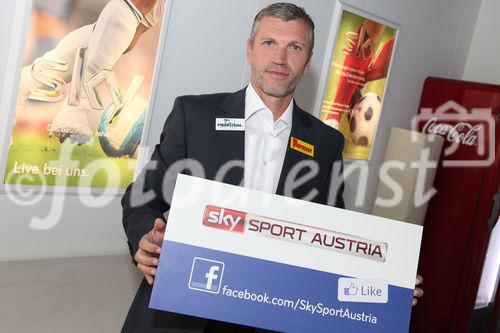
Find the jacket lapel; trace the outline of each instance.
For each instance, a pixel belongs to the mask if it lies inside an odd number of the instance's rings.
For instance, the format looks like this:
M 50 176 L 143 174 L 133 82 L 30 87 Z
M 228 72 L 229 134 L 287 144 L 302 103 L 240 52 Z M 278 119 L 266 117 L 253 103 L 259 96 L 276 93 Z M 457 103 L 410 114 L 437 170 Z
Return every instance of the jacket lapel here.
M 237 131 L 217 130 L 216 134 L 218 138 L 220 146 L 224 156 L 224 162 L 236 160 L 244 162 L 245 131 Z M 246 89 L 243 89 L 233 94 L 231 94 L 220 104 L 218 109 L 216 110 L 214 120 L 213 118 L 214 130 L 217 117 L 218 118 L 231 118 L 244 119 L 245 113 L 245 97 Z M 234 185 L 238 185 L 242 182 L 243 176 L 243 168 L 238 168 L 234 167 L 232 171 L 228 173 L 224 181 L 225 182 Z
M 315 133 L 311 130 L 312 124 L 309 119 L 305 116 L 305 112 L 294 103 L 291 133 L 287 143 L 287 148 L 284 161 L 280 175 L 276 194 L 283 195 L 286 178 L 292 168 L 300 161 L 312 159 L 305 154 L 291 148 L 290 143 L 291 138 L 296 138 L 312 145 L 315 141 Z M 245 131 L 226 131 L 222 130 L 216 132 L 222 152 L 224 156 L 224 162 L 237 160 L 244 163 L 245 137 Z M 244 119 L 245 113 L 245 100 L 246 88 L 229 95 L 219 106 L 215 113 L 213 121 L 214 130 L 216 118 L 233 118 Z M 228 173 L 224 181 L 229 184 L 236 185 L 242 185 L 244 172 L 243 168 L 233 168 L 232 172 Z
M 290 142 L 292 138 L 298 139 L 310 144 L 314 144 L 315 140 L 315 133 L 311 130 L 312 124 L 309 119 L 305 116 L 305 112 L 294 103 L 294 108 L 293 112 L 291 133 L 287 143 L 287 148 L 276 192 L 279 195 L 284 195 L 284 188 L 287 176 L 291 170 L 298 162 L 311 159 L 312 157 L 291 148 Z

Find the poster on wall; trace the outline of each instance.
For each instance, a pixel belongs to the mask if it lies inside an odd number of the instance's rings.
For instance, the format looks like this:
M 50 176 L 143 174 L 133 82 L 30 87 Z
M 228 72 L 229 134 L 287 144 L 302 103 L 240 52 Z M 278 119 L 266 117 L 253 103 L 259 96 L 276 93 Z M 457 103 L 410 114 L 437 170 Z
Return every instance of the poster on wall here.
M 141 139 L 155 84 L 154 66 L 157 61 L 161 32 L 167 6 L 166 0 L 159 0 L 146 3 L 135 0 L 33 0 L 29 20 L 28 33 L 24 43 L 16 100 L 12 107 L 15 113 L 5 167 L 4 184 L 106 188 L 125 188 L 133 179 Z
M 397 29 L 394 25 L 364 14 L 339 3 L 341 8 L 340 13 L 340 19 L 329 65 L 329 71 L 322 101 L 320 119 L 329 125 L 339 130 L 345 136 L 344 158 L 368 160 L 370 156 L 379 121 L 383 108 L 383 102 L 386 91 L 389 71 L 394 52 L 397 36 Z

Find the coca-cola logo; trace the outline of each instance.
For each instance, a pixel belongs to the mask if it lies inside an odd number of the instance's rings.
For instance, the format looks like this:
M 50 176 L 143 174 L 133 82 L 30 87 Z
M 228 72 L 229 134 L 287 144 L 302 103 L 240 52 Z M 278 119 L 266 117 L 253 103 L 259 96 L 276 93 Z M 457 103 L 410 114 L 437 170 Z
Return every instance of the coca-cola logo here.
M 441 163 L 445 167 L 486 167 L 491 165 L 495 159 L 495 121 L 491 109 L 482 107 L 471 108 L 467 108 L 452 100 L 450 100 L 434 109 L 432 108 L 421 108 L 420 112 L 412 120 L 412 130 L 430 135 L 429 141 L 435 140 L 432 138 L 442 137 L 446 144 L 443 146 Z
M 477 146 L 479 139 L 480 132 L 484 126 L 478 125 L 473 125 L 468 123 L 462 122 L 457 123 L 453 125 L 449 123 L 439 123 L 437 117 L 435 117 L 430 119 L 423 125 L 422 132 L 429 134 L 439 135 L 449 142 L 452 142 L 469 146 Z

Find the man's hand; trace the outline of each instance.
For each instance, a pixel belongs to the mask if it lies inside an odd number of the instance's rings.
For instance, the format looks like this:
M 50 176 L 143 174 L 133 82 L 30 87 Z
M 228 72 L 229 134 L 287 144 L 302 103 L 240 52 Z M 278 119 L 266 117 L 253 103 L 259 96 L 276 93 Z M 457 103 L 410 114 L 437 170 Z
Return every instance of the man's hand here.
M 417 304 L 418 298 L 422 297 L 424 293 L 423 289 L 418 287 L 417 286 L 421 285 L 423 282 L 423 277 L 417 274 L 416 279 L 414 293 L 413 304 L 411 305 L 415 306 Z
M 158 264 L 158 260 L 161 250 L 161 246 L 163 241 L 166 223 L 161 218 L 157 218 L 154 223 L 154 228 L 140 239 L 139 243 L 139 247 L 134 257 L 138 268 L 144 275 L 148 283 L 152 285 L 154 281 L 154 277 L 156 273 L 156 268 Z

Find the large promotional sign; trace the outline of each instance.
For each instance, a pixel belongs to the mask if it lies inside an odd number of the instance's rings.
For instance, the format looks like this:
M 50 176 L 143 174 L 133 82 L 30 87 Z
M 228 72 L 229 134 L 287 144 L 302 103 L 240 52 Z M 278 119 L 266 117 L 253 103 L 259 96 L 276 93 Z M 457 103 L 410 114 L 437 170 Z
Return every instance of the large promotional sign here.
M 381 114 L 390 65 L 392 60 L 397 34 L 397 30 L 386 23 L 346 9 L 342 6 L 337 36 L 335 41 L 325 90 L 323 94 L 323 100 L 320 118 L 329 125 L 341 131 L 345 137 L 344 157 L 356 159 L 369 159 L 376 132 Z
M 163 18 L 166 7 L 166 0 L 151 1 L 149 9 L 143 6 L 139 11 L 136 0 L 101 0 L 89 1 L 67 0 L 33 0 L 28 35 L 26 39 L 13 125 L 5 171 L 4 184 L 125 188 L 131 181 L 135 171 L 135 166 L 153 85 L 153 75 Z
M 178 175 L 150 305 L 151 308 L 279 331 L 294 332 L 408 332 L 422 227 L 396 221 L 335 208 L 183 175 Z

